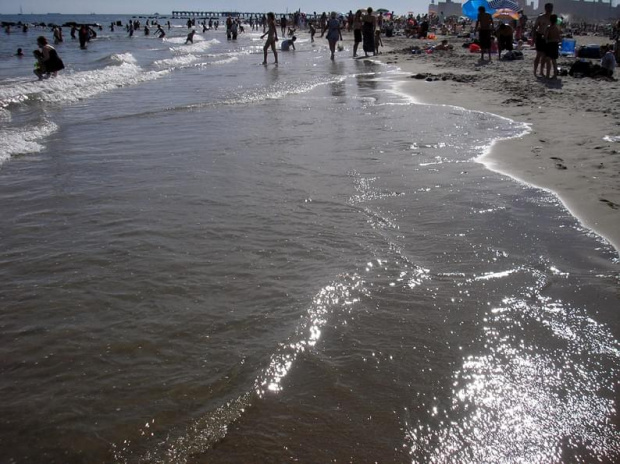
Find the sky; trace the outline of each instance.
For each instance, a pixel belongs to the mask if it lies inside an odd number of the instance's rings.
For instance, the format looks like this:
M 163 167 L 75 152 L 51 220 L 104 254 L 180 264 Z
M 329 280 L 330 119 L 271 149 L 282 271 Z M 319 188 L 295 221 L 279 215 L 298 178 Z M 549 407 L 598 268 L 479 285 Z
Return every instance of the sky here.
M 293 12 L 299 9 L 303 12 L 314 12 L 331 11 L 346 12 L 371 6 L 375 9 L 384 8 L 399 14 L 405 14 L 412 11 L 416 14 L 428 12 L 429 0 L 275 0 L 97 0 L 0 0 L 0 14 L 18 14 L 21 5 L 24 14 L 44 14 L 50 12 L 68 14 L 86 14 L 90 13 L 105 14 L 152 14 L 157 12 L 162 15 L 170 14 L 172 10 L 195 11 L 285 12 Z
M 429 0 L 273 0 L 0 0 L 0 14 L 18 14 L 21 6 L 24 14 L 43 14 L 47 13 L 80 14 L 96 13 L 101 14 L 154 14 L 169 15 L 172 10 L 193 11 L 228 11 L 251 12 L 292 12 L 300 9 L 304 12 L 314 12 L 331 11 L 346 12 L 370 6 L 376 9 L 383 8 L 393 11 L 397 14 L 405 14 L 409 12 L 425 14 L 428 10 Z M 466 0 L 452 0 L 458 3 L 462 3 Z M 528 4 L 532 1 L 537 5 L 537 0 L 528 0 Z M 612 4 L 616 5 L 620 0 L 614 0 Z

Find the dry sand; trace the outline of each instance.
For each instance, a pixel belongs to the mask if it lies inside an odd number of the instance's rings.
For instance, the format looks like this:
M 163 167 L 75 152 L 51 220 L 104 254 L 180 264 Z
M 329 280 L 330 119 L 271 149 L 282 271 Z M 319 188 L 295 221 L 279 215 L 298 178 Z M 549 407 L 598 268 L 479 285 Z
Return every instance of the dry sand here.
M 422 103 L 460 106 L 468 109 L 489 112 L 531 125 L 531 132 L 519 138 L 497 143 L 484 161 L 490 168 L 530 184 L 554 191 L 566 206 L 583 224 L 608 240 L 616 249 L 620 251 L 620 80 L 564 77 L 554 80 L 536 78 L 533 74 L 534 50 L 524 50 L 524 60 L 510 61 L 498 61 L 495 54 L 491 63 L 479 61 L 480 54 L 473 54 L 461 46 L 463 39 L 449 38 L 456 48 L 452 51 L 443 51 L 430 54 L 412 55 L 411 50 L 415 45 L 436 44 L 440 41 L 423 41 L 398 37 L 383 39 L 385 46 L 378 58 L 384 62 L 398 65 L 405 74 L 403 89 Z M 577 45 L 608 42 L 603 37 L 577 37 Z M 572 57 L 559 57 L 558 67 L 568 69 L 576 59 Z M 412 78 L 417 74 L 427 75 L 431 80 Z M 606 141 L 606 137 L 616 137 L 618 141 Z

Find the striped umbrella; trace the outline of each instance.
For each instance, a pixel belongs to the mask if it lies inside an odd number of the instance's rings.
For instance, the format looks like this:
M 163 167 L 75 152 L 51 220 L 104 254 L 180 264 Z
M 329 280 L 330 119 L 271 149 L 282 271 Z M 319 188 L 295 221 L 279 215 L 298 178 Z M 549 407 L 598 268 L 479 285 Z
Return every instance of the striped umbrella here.
M 494 19 L 508 20 L 513 19 L 511 20 L 516 20 L 520 19 L 518 13 L 510 9 L 506 9 L 502 8 L 503 9 L 499 9 L 492 15 Z
M 514 0 L 489 0 L 489 6 L 495 10 L 504 9 L 513 10 L 511 11 L 517 12 L 522 9 L 518 3 Z

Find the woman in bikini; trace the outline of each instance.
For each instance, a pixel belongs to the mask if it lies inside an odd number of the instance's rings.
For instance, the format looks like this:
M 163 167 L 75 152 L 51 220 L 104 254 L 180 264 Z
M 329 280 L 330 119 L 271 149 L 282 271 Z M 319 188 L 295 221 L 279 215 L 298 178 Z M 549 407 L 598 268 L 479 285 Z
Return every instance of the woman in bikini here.
M 267 31 L 261 37 L 262 40 L 267 34 L 267 39 L 264 46 L 264 60 L 262 64 L 265 65 L 267 64 L 267 57 L 270 46 L 273 52 L 276 65 L 278 62 L 278 58 L 276 46 L 276 42 L 278 41 L 277 31 L 275 21 L 275 14 L 271 11 L 267 16 Z

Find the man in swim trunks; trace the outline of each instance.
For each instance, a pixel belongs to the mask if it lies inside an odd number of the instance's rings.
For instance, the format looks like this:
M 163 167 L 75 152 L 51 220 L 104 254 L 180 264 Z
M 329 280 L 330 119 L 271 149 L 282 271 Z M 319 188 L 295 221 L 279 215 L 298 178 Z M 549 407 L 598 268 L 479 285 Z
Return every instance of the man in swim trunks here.
M 558 73 L 557 66 L 557 61 L 559 54 L 559 44 L 561 40 L 561 31 L 557 24 L 557 15 L 550 15 L 550 24 L 545 33 L 545 40 L 546 44 L 545 55 L 545 65 L 541 66 L 541 73 L 543 67 L 546 69 L 546 78 L 557 78 Z M 553 67 L 553 76 L 549 75 Z
M 534 62 L 534 74 L 536 77 L 539 64 L 540 64 L 540 75 L 543 76 L 546 59 L 546 53 L 545 55 L 546 45 L 545 34 L 547 29 L 551 24 L 550 18 L 553 11 L 553 3 L 548 3 L 544 5 L 545 13 L 538 16 L 534 24 L 532 32 L 535 41 L 536 55 Z
M 479 37 L 481 53 L 481 60 L 484 60 L 484 53 L 487 52 L 489 57 L 489 61 L 491 61 L 491 52 L 493 28 L 493 18 L 486 10 L 484 6 L 480 6 L 478 9 L 478 18 L 474 29 L 479 32 Z

